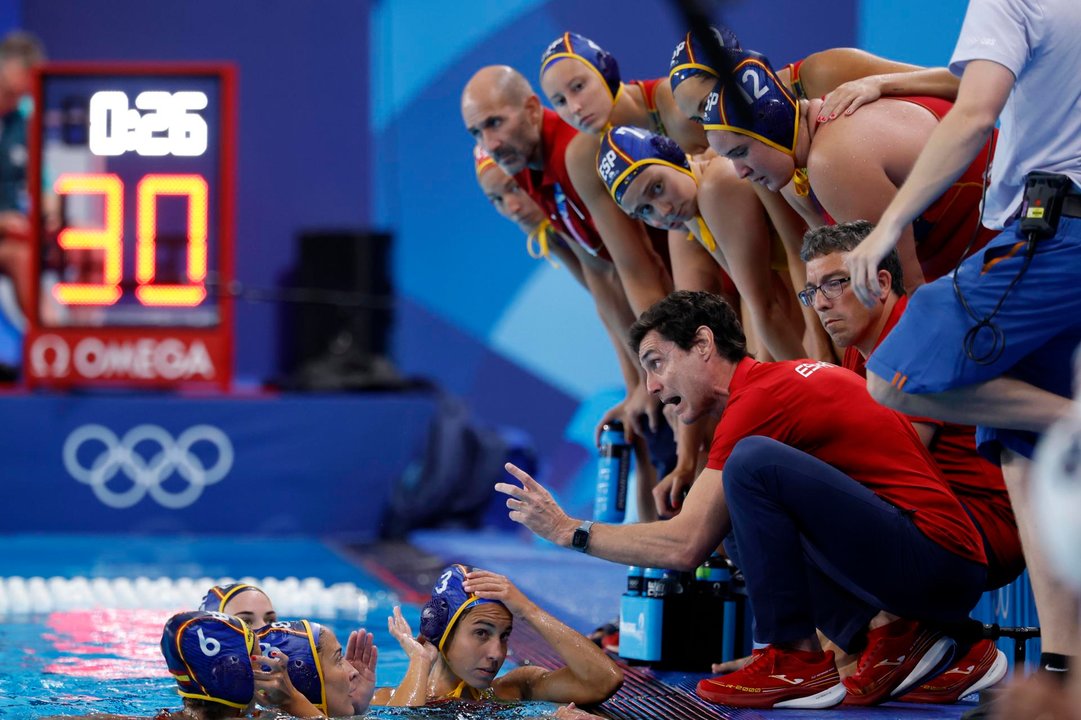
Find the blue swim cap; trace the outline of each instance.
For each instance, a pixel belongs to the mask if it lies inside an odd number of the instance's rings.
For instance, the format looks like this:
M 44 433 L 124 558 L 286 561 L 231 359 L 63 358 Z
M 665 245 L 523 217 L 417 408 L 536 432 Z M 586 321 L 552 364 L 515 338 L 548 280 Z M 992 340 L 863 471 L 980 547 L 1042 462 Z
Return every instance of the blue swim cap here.
M 184 612 L 173 616 L 165 624 L 161 641 L 161 650 L 170 671 L 178 684 L 178 693 L 183 697 L 205 700 L 240 709 L 246 708 L 251 702 L 254 692 L 254 676 L 250 658 L 254 648 L 254 637 L 250 628 L 237 618 L 219 613 L 197 610 Z
M 720 73 L 712 66 L 708 49 L 689 31 L 675 48 L 670 62 L 669 77 L 670 86 L 673 91 L 685 80 L 696 75 L 705 74 L 719 77 Z M 726 27 L 709 26 L 710 33 L 717 44 L 717 49 L 740 49 L 739 40 L 733 32 Z
M 765 56 L 749 50 L 725 50 L 732 60 L 730 76 L 720 79 L 706 101 L 703 126 L 705 130 L 724 130 L 747 135 L 789 155 L 794 155 L 799 123 L 798 101 L 779 79 Z
M 420 622 L 420 633 L 437 645 L 440 652 L 444 652 L 444 645 L 455 624 L 466 610 L 480 604 L 495 603 L 502 605 L 500 601 L 480 598 L 476 595 L 467 593 L 463 586 L 468 569 L 464 565 L 457 564 L 446 567 L 432 590 L 431 599 L 423 606 Z
M 323 671 L 318 652 L 318 644 L 322 628 L 318 623 L 312 623 L 307 620 L 279 621 L 260 629 L 256 636 L 263 655 L 269 655 L 271 648 L 276 648 L 286 655 L 288 659 L 287 668 L 291 682 L 309 701 L 323 712 L 327 713 L 327 705 Z
M 213 612 L 224 612 L 223 608 L 233 597 L 247 591 L 257 591 L 262 592 L 261 589 L 255 586 L 243 583 L 233 583 L 227 585 L 211 587 L 204 596 L 199 608 L 201 610 Z
M 637 127 L 621 126 L 609 130 L 603 137 L 597 154 L 597 171 L 612 197 L 619 205 L 626 190 L 641 171 L 651 164 L 665 165 L 693 177 L 686 153 L 670 138 Z
M 565 32 L 561 37 L 552 42 L 542 54 L 540 74 L 542 77 L 550 66 L 561 59 L 572 58 L 579 60 L 596 73 L 608 89 L 614 99 L 622 86 L 618 64 L 613 56 L 591 40 L 573 32 Z

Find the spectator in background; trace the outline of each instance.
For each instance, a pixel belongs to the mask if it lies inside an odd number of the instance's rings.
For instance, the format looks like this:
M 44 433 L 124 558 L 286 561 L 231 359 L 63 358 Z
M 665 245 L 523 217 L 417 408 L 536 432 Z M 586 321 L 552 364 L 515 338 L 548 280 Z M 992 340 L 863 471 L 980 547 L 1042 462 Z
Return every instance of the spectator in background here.
M 32 34 L 19 30 L 11 32 L 0 41 L 0 272 L 10 277 L 23 313 L 29 316 L 32 312 L 30 223 L 28 218 L 29 204 L 27 192 L 28 146 L 27 130 L 28 112 L 22 100 L 30 94 L 33 68 L 45 61 L 45 54 L 41 42 Z

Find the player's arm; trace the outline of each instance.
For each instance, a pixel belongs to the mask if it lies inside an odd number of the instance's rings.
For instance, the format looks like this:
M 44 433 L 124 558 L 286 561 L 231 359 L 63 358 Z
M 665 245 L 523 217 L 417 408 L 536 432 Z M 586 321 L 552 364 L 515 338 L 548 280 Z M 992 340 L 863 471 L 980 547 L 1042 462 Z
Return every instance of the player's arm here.
M 808 98 L 827 96 L 822 115 L 827 120 L 842 114 L 851 114 L 860 107 L 881 97 L 909 95 L 924 95 L 953 100 L 957 95 L 959 80 L 946 67 L 928 68 L 889 60 L 855 48 L 835 48 L 815 53 L 806 58 L 800 68 L 800 79 Z
M 632 310 L 639 315 L 670 292 L 672 283 L 661 257 L 654 251 L 644 227 L 641 223 L 628 217 L 610 197 L 596 170 L 596 155 L 599 144 L 598 138 L 581 133 L 569 143 L 566 154 L 567 169 L 573 186 L 586 205 L 616 268 Z

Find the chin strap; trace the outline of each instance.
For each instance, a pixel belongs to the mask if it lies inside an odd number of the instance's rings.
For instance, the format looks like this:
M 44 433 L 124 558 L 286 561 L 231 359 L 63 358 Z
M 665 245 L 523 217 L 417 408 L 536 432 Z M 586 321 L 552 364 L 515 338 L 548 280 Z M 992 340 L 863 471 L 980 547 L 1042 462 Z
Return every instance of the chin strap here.
M 695 220 L 697 226 L 695 230 L 689 232 L 689 240 L 693 241 L 697 240 L 711 253 L 715 252 L 717 248 L 717 243 L 702 217 L 696 217 Z
M 811 187 L 806 168 L 798 168 L 793 174 L 792 180 L 796 194 L 800 197 L 807 197 L 810 193 Z
M 550 220 L 546 218 L 527 235 L 527 251 L 530 256 L 535 259 L 545 258 L 555 269 L 561 267 L 550 257 L 549 241 L 555 230 Z

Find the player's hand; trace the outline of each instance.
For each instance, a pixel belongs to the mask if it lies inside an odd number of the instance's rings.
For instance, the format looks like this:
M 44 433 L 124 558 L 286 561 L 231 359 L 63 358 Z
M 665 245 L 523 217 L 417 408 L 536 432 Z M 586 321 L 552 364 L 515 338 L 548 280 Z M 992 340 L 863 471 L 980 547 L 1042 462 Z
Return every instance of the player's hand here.
M 370 705 L 375 690 L 376 680 L 376 667 L 378 656 L 378 649 L 374 642 L 374 635 L 363 628 L 350 633 L 347 643 L 346 652 L 346 659 L 359 673 L 358 680 L 350 696 L 354 709 L 355 714 L 364 714 Z
M 664 519 L 670 518 L 678 514 L 682 508 L 683 500 L 696 478 L 694 468 L 689 469 L 677 467 L 657 484 L 652 492 L 655 505 L 659 518 Z
M 625 441 L 629 444 L 633 443 L 635 438 L 644 436 L 645 429 L 642 425 L 642 418 L 645 417 L 650 431 L 656 433 L 660 416 L 660 404 L 658 400 L 650 395 L 644 383 L 638 383 L 621 402 L 609 409 L 602 417 L 595 429 L 595 444 L 599 447 L 601 434 L 603 426 L 617 420 L 623 424 Z
M 288 657 L 278 649 L 272 648 L 266 656 L 253 656 L 251 659 L 255 684 L 255 699 L 261 705 L 280 708 L 297 717 L 321 717 L 322 715 L 292 683 L 288 673 Z
M 438 648 L 424 639 L 419 639 L 414 636 L 408 623 L 402 615 L 400 606 L 395 605 L 393 609 L 393 614 L 388 619 L 388 629 L 390 633 L 398 642 L 404 652 L 411 661 L 415 658 L 425 660 L 431 663 L 435 661 L 438 655 Z
M 878 267 L 883 258 L 895 247 L 900 238 L 900 232 L 893 233 L 880 223 L 858 246 L 844 255 L 844 261 L 850 276 L 851 287 L 857 298 L 867 307 L 873 308 L 878 301 L 880 289 L 878 279 Z
M 601 720 L 601 717 L 583 710 L 575 706 L 574 703 L 569 703 L 568 705 L 558 708 L 554 714 L 553 717 L 559 720 Z
M 480 570 L 473 570 L 466 574 L 463 589 L 467 592 L 482 598 L 501 601 L 514 616 L 521 616 L 536 606 L 506 577 L 490 571 Z
M 879 99 L 882 93 L 882 81 L 881 76 L 869 76 L 844 83 L 826 95 L 818 116 L 818 122 L 827 122 L 836 118 L 841 115 L 851 115 L 861 106 Z

